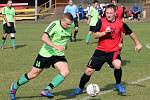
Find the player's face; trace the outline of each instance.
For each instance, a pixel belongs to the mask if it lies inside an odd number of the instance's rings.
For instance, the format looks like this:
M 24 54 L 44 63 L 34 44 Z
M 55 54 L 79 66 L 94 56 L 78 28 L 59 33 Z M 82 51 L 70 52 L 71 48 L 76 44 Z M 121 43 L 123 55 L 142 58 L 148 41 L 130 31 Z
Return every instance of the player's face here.
M 115 19 L 115 10 L 112 8 L 107 8 L 105 13 L 106 15 L 107 20 L 110 21 L 114 21 Z
M 88 4 L 89 8 L 91 5 L 92 4 Z
M 69 5 L 73 5 L 73 1 L 71 0 L 68 2 Z
M 64 29 L 69 28 L 72 23 L 73 22 L 68 19 L 68 18 L 64 18 L 61 23 L 61 24 Z
M 96 2 L 93 6 L 96 8 L 98 8 L 99 4 L 99 3 Z
M 8 1 L 7 4 L 8 7 L 12 7 L 12 1 Z

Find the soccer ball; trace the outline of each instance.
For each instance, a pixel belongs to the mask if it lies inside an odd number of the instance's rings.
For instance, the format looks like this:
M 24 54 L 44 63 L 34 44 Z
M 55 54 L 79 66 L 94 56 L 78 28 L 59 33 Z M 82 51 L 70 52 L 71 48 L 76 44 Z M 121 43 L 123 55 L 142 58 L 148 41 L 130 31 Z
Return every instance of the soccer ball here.
M 99 94 L 100 90 L 99 86 L 96 84 L 92 84 L 94 83 L 90 84 L 86 87 L 86 92 L 88 95 L 93 97 Z

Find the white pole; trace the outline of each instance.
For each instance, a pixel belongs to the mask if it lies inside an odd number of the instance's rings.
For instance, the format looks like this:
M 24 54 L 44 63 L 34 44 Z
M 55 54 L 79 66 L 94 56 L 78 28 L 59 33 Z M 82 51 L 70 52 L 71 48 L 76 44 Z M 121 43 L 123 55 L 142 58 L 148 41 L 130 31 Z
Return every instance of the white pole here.
M 51 4 L 52 6 L 51 1 L 51 0 L 49 0 L 49 8 L 51 8 Z
M 35 21 L 37 21 L 38 8 L 38 0 L 35 0 Z

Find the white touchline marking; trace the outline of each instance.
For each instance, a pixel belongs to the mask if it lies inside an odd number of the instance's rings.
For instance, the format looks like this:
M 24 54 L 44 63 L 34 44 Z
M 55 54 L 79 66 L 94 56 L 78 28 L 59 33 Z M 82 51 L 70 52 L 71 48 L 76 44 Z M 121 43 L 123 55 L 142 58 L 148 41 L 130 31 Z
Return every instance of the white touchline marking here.
M 142 79 L 140 79 L 136 81 L 131 82 L 131 84 L 136 84 L 150 79 L 150 76 L 147 77 Z
M 146 48 L 150 49 L 150 43 L 148 43 L 147 45 L 146 43 Z
M 128 84 L 135 84 L 148 80 L 150 80 L 150 76 L 146 77 L 142 79 L 137 80 L 130 83 Z M 114 91 L 114 89 L 109 89 L 111 90 L 108 90 L 100 92 L 100 94 L 98 95 L 106 94 Z M 91 98 L 90 96 L 86 96 L 86 97 L 80 99 L 83 100 L 87 100 Z

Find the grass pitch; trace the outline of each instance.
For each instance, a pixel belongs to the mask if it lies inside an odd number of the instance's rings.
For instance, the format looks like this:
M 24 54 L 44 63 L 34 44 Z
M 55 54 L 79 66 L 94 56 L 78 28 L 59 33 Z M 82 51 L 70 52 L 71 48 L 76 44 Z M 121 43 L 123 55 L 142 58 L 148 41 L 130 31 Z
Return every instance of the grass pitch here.
M 122 79 L 123 83 L 126 88 L 127 92 L 127 96 L 122 96 L 118 95 L 117 91 L 108 92 L 108 93 L 101 94 L 93 98 L 89 96 L 85 93 L 76 97 L 70 99 L 79 100 L 136 100 L 149 100 L 150 96 L 150 80 L 148 79 L 144 81 L 138 81 L 145 78 L 150 77 L 150 49 L 146 48 L 146 44 L 150 44 L 150 22 L 140 22 L 138 23 L 127 23 L 132 28 L 139 38 L 143 45 L 143 49 L 140 54 L 134 53 L 134 45 L 128 35 L 125 37 L 124 42 L 123 49 L 121 54 L 123 61 L 122 67 L 123 71 L 123 75 Z M 44 30 L 49 23 L 47 22 L 18 22 L 17 25 L 16 42 L 17 46 L 15 51 L 11 47 L 11 41 L 9 37 L 7 39 L 4 51 L 0 51 L 0 58 L 1 56 L 0 63 L 0 100 L 10 100 L 8 93 L 9 93 L 9 89 L 11 82 L 17 80 L 19 76 L 31 70 L 32 66 L 37 55 L 42 45 L 41 36 Z M 87 24 L 82 22 L 80 26 L 78 37 L 78 41 L 76 42 L 68 43 L 68 48 L 66 51 L 66 57 L 68 60 L 70 67 L 70 74 L 62 84 L 53 90 L 55 94 L 54 100 L 64 100 L 68 99 L 67 96 L 74 88 L 78 86 L 81 75 L 84 73 L 85 66 L 92 55 L 95 49 L 97 44 L 97 40 L 92 39 L 90 45 L 87 46 L 85 43 L 85 36 L 89 29 Z M 18 100 L 46 100 L 49 98 L 41 97 L 39 92 L 48 85 L 51 80 L 57 73 L 52 67 L 48 69 L 43 71 L 40 76 L 33 80 L 19 89 L 16 96 Z M 91 78 L 88 84 L 90 83 L 94 83 L 98 84 L 103 91 L 101 93 L 104 91 L 113 89 L 113 87 L 115 82 L 113 74 L 113 69 L 112 71 L 105 63 L 101 70 L 101 71 L 95 73 Z M 1 33 L 3 28 L 0 28 Z M 135 81 L 135 84 L 130 84 Z

